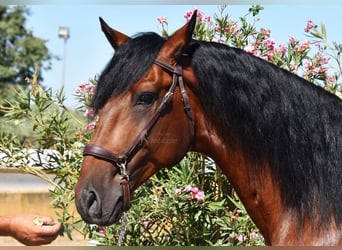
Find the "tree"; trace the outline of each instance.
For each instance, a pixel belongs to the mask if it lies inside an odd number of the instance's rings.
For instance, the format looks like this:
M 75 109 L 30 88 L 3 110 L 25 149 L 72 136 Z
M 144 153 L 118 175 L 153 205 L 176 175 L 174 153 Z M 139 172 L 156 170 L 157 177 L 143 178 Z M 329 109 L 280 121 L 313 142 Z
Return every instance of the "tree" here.
M 10 98 L 13 88 L 8 88 L 12 85 L 26 85 L 26 79 L 32 79 L 36 64 L 44 65 L 43 69 L 47 70 L 50 69 L 51 65 L 50 61 L 53 57 L 45 45 L 46 41 L 34 36 L 32 31 L 25 27 L 26 17 L 30 14 L 28 9 L 23 6 L 0 6 L 0 92 L 1 104 L 3 104 L 3 100 Z M 40 71 L 39 74 L 40 80 L 42 80 L 42 75 Z

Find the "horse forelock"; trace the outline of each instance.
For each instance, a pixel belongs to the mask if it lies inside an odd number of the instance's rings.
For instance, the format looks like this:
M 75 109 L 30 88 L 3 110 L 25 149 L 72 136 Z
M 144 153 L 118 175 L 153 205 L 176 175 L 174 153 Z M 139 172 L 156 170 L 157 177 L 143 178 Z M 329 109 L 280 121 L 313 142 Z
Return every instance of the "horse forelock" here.
M 165 41 L 165 39 L 155 33 L 150 32 L 148 33 L 141 33 L 128 40 L 115 51 L 114 55 L 101 74 L 98 80 L 96 90 L 91 105 L 95 112 L 98 112 L 106 103 L 111 97 L 126 91 L 146 73 L 151 66 L 160 48 Z
M 241 141 L 247 158 L 253 167 L 258 167 L 258 162 L 262 161 L 264 156 L 268 157 L 272 175 L 279 184 L 282 198 L 284 205 L 297 211 L 299 220 L 303 220 L 306 215 L 313 219 L 319 213 L 319 222 L 328 227 L 332 217 L 338 226 L 342 227 L 342 184 L 342 101 L 335 96 L 295 75 L 251 55 L 243 51 L 220 44 L 204 42 L 194 42 L 193 46 L 192 63 L 196 77 L 199 81 L 200 97 L 208 119 L 212 122 L 223 137 L 232 138 L 230 133 L 234 133 Z

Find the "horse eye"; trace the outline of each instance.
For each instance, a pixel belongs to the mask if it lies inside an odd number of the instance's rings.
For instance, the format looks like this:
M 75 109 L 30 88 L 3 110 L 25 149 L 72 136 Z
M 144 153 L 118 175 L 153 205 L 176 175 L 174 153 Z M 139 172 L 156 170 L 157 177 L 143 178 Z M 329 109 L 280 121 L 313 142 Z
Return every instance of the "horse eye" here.
M 149 105 L 153 103 L 156 99 L 156 95 L 150 92 L 145 92 L 140 94 L 139 94 L 136 101 L 136 105 Z

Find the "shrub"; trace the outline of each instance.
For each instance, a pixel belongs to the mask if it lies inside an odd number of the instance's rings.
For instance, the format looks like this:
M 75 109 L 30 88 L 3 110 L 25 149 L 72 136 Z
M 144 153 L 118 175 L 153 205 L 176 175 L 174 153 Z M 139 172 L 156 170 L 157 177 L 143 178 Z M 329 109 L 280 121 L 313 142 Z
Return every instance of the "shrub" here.
M 171 169 L 158 172 L 134 193 L 131 210 L 122 217 L 122 225 L 115 225 L 108 227 L 99 227 L 85 224 L 78 215 L 70 210 L 74 202 L 74 186 L 77 180 L 82 159 L 83 146 L 88 143 L 94 126 L 93 113 L 88 107 L 96 84 L 96 78 L 86 83 L 82 83 L 75 91 L 81 105 L 77 112 L 69 110 L 64 104 L 63 90 L 54 93 L 50 90 L 43 90 L 36 80 L 32 80 L 31 89 L 18 89 L 16 100 L 8 100 L 7 106 L 2 108 L 7 119 L 17 124 L 30 122 L 35 136 L 30 144 L 35 146 L 35 150 L 23 150 L 22 142 L 12 134 L 2 131 L 0 138 L 0 151 L 3 165 L 20 168 L 27 172 L 37 175 L 53 185 L 50 194 L 59 220 L 63 223 L 66 234 L 72 239 L 72 230 L 78 230 L 100 245 L 264 245 L 263 239 L 224 175 L 212 160 L 201 154 L 189 153 L 181 162 Z M 340 57 L 342 45 L 334 43 L 330 45 L 327 40 L 325 25 L 318 26 L 309 20 L 306 25 L 305 30 L 310 40 L 302 42 L 291 37 L 288 44 L 278 44 L 272 39 L 270 30 L 263 28 L 256 30 L 256 23 L 261 19 L 254 19 L 263 8 L 257 5 L 249 8 L 248 13 L 238 21 L 230 20 L 229 15 L 225 13 L 226 6 L 221 6 L 219 13 L 212 18 L 199 11 L 197 24 L 194 35 L 196 39 L 214 41 L 237 47 L 297 74 L 341 97 L 341 68 Z M 159 17 L 163 36 L 168 36 L 168 25 L 166 17 Z M 186 19 L 192 15 L 193 10 L 185 14 Z M 50 179 L 49 173 L 53 174 L 54 178 Z M 80 111 L 84 116 L 79 115 Z

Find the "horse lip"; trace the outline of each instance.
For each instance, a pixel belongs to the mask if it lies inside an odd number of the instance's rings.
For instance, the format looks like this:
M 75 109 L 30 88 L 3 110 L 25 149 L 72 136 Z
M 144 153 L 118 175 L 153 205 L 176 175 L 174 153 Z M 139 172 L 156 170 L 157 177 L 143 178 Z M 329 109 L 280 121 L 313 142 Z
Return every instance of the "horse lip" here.
M 122 212 L 122 202 L 120 202 L 121 204 L 120 206 L 115 206 L 112 213 L 108 216 L 99 218 L 95 218 L 88 215 L 86 216 L 81 215 L 82 218 L 86 223 L 91 224 L 95 224 L 99 226 L 109 226 L 118 223 L 119 220 L 121 216 Z
M 117 202 L 114 206 L 111 214 L 108 216 L 100 218 L 92 218 L 92 223 L 96 224 L 100 226 L 109 226 L 118 223 L 121 217 L 123 210 L 123 202 L 121 198 L 119 198 Z
M 115 205 L 112 213 L 108 219 L 104 226 L 107 226 L 118 223 L 121 216 L 123 212 L 123 203 L 122 199 L 119 199 Z

